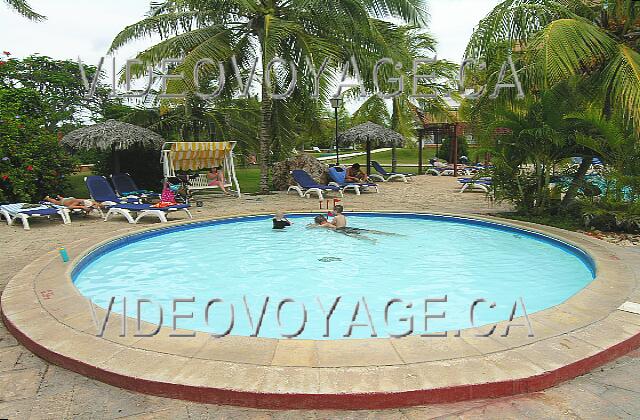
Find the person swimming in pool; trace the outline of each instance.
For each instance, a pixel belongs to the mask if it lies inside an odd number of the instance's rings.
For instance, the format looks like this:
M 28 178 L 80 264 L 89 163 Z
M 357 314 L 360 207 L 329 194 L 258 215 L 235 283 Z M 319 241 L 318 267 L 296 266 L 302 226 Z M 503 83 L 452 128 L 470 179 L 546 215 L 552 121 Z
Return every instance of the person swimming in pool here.
M 314 217 L 314 223 L 307 225 L 307 227 L 314 228 L 323 228 L 328 229 L 335 230 L 336 228 L 333 224 L 329 222 L 327 218 L 323 215 L 318 215 Z
M 317 215 L 314 219 L 314 223 L 307 226 L 313 228 L 321 228 L 331 230 L 345 235 L 356 239 L 363 240 L 376 243 L 377 241 L 376 239 L 370 238 L 362 234 L 364 230 L 345 228 L 347 227 L 338 228 L 333 224 L 323 215 Z
M 279 212 L 276 212 L 273 219 L 272 218 L 273 224 L 273 229 L 281 230 L 286 228 L 287 227 L 292 225 L 292 222 L 291 222 L 287 219 L 282 211 L 277 211 Z
M 376 230 L 366 229 L 351 227 L 347 226 L 347 217 L 343 213 L 345 208 L 341 205 L 335 205 L 333 211 L 333 218 L 330 223 L 337 229 L 349 234 L 356 234 L 367 233 L 380 235 L 395 236 L 402 236 L 394 233 L 385 232 Z

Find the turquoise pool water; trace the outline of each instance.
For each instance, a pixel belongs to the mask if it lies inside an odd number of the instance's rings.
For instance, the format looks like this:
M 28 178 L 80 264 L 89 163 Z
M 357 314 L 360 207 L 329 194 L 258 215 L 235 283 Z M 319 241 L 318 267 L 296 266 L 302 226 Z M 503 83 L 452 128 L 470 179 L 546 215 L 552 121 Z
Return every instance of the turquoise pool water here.
M 445 312 L 445 319 L 428 319 L 428 330 L 432 332 L 470 327 L 470 307 L 476 299 L 486 298 L 487 303 L 477 305 L 474 316 L 476 326 L 508 319 L 514 303 L 522 298 L 529 314 L 559 304 L 587 285 L 594 277 L 593 264 L 587 255 L 572 247 L 539 235 L 487 223 L 447 217 L 416 215 L 357 214 L 349 216 L 349 226 L 386 232 L 394 235 L 367 233 L 355 238 L 332 231 L 305 228 L 313 216 L 301 215 L 289 217 L 295 224 L 283 231 L 272 231 L 270 217 L 244 218 L 164 229 L 124 239 L 105 246 L 86 257 L 74 270 L 73 281 L 81 293 L 105 309 L 114 296 L 113 311 L 122 313 L 122 298 L 127 297 L 127 314 L 136 317 L 136 299 L 148 299 L 152 301 L 141 305 L 141 319 L 157 324 L 162 306 L 164 325 L 172 326 L 174 299 L 194 300 L 176 303 L 177 314 L 193 314 L 193 319 L 177 319 L 178 328 L 222 334 L 229 329 L 233 304 L 234 324 L 230 334 L 247 336 L 255 333 L 261 311 L 265 309 L 258 336 L 278 338 L 298 332 L 304 320 L 303 304 L 306 311 L 306 322 L 299 339 L 342 339 L 348 332 L 350 324 L 372 324 L 378 337 L 407 334 L 413 316 L 413 335 L 425 333 L 425 299 L 448 298 L 446 302 L 428 303 L 428 313 L 436 315 Z M 352 326 L 350 338 L 371 337 L 371 326 Z M 326 337 L 326 314 L 340 296 L 329 320 L 329 337 Z M 223 299 L 209 307 L 208 324 L 205 318 L 207 303 L 213 299 Z M 296 301 L 280 306 L 280 323 L 277 316 L 279 303 L 288 298 Z M 403 300 L 387 306 L 394 298 Z M 523 314 L 519 303 L 517 315 Z

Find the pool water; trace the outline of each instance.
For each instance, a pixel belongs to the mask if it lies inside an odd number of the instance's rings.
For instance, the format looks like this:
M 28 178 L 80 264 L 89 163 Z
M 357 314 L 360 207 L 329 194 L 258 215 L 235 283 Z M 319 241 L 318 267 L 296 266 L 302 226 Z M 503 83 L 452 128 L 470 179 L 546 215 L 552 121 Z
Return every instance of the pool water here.
M 230 335 L 255 335 L 261 312 L 265 308 L 257 336 L 279 338 L 299 332 L 306 315 L 303 331 L 296 337 L 307 339 L 371 338 L 373 328 L 377 337 L 407 334 L 413 318 L 413 335 L 471 327 L 470 308 L 475 299 L 486 299 L 486 303 L 477 304 L 474 316 L 475 326 L 509 319 L 514 302 L 518 302 L 517 316 L 522 314 L 522 301 L 529 314 L 562 303 L 594 279 L 593 263 L 582 251 L 545 237 L 498 225 L 455 218 L 420 215 L 357 214 L 348 216 L 349 226 L 394 234 L 366 233 L 350 236 L 330 230 L 306 228 L 313 215 L 292 215 L 293 226 L 281 231 L 271 229 L 271 218 L 253 217 L 164 229 L 153 234 L 130 238 L 97 250 L 77 266 L 73 274 L 74 283 L 81 293 L 105 309 L 114 296 L 113 311 L 122 312 L 122 298 L 127 297 L 127 315 L 136 317 L 136 299 L 148 299 L 153 302 L 141 304 L 141 319 L 158 324 L 160 306 L 163 310 L 163 324 L 172 326 L 174 299 L 187 299 L 175 304 L 177 314 L 193 314 L 193 318 L 177 320 L 177 328 L 221 334 L 229 330 L 232 304 L 234 322 Z M 442 300 L 446 295 L 446 302 L 429 302 L 426 311 L 431 315 L 446 314 L 443 319 L 429 319 L 425 329 L 425 299 Z M 207 320 L 204 314 L 211 299 L 222 299 L 209 307 Z M 326 313 L 337 302 L 327 324 Z

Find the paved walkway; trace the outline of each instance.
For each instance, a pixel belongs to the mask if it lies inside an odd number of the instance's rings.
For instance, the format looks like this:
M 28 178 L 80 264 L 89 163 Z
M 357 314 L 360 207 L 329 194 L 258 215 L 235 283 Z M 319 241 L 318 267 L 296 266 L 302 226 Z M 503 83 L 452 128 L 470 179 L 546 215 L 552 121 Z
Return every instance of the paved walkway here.
M 502 399 L 381 411 L 271 411 L 189 403 L 128 392 L 93 380 L 44 362 L 24 348 L 0 324 L 0 418 L 140 418 L 188 419 L 193 418 L 323 418 L 386 418 L 391 419 L 458 418 L 598 418 L 640 418 L 640 351 L 635 351 L 596 371 L 543 392 Z M 384 209 L 466 213 L 482 213 L 498 211 L 480 194 L 457 194 L 455 180 L 449 178 L 421 177 L 411 184 L 383 184 L 381 194 L 367 194 L 359 197 L 347 196 L 345 202 L 347 208 L 357 210 Z M 17 227 L 0 226 L 3 255 L 0 276 L 0 289 L 41 251 L 47 251 L 64 242 L 76 240 L 96 232 L 126 233 L 140 228 L 116 221 L 104 223 L 94 218 L 80 219 L 67 226 L 54 222 L 34 222 L 32 230 L 28 233 Z M 244 212 L 262 212 L 283 209 L 288 211 L 317 209 L 317 201 L 278 194 L 273 196 L 241 199 L 214 197 L 207 200 L 204 208 L 196 210 L 196 218 Z M 633 248 L 626 250 L 640 262 L 640 250 Z

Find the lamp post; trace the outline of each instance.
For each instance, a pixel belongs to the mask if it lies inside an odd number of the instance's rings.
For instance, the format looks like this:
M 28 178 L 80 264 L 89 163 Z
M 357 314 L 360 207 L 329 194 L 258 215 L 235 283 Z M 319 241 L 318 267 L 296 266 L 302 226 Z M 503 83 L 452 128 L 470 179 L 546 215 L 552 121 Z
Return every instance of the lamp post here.
M 335 123 L 335 136 L 336 158 L 336 165 L 339 165 L 339 151 L 338 128 L 338 110 L 343 103 L 343 99 L 339 97 L 334 97 L 330 99 L 330 103 L 333 109 L 334 107 Z

